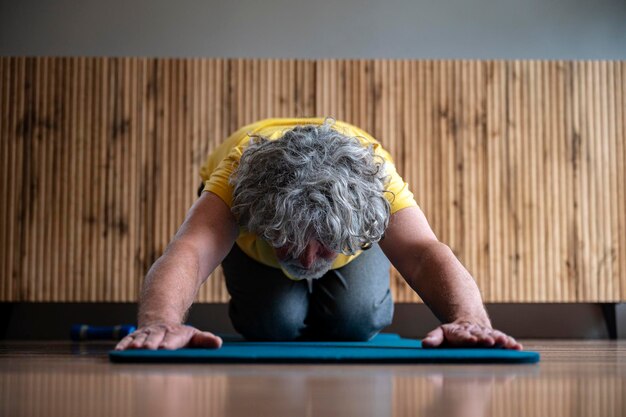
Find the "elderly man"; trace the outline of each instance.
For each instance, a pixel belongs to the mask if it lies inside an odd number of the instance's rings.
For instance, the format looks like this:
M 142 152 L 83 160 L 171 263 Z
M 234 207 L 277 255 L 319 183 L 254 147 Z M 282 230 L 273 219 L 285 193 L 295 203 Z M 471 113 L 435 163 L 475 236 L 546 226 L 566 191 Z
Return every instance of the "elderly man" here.
M 330 118 L 273 118 L 259 121 L 239 129 L 211 154 L 201 170 L 202 183 L 197 200 L 163 255 L 150 268 L 141 297 L 137 331 L 121 340 L 116 348 L 174 349 L 187 346 L 220 348 L 222 341 L 217 335 L 182 324 L 199 288 L 221 262 L 230 296 L 229 315 L 235 329 L 249 340 L 369 340 L 391 323 L 394 309 L 389 284 L 390 261 L 443 323 L 423 339 L 424 347 L 481 345 L 523 349 L 512 337 L 492 328 L 475 281 L 446 245 L 438 241 L 407 185 L 396 171 L 391 157 L 371 135 L 353 125 Z

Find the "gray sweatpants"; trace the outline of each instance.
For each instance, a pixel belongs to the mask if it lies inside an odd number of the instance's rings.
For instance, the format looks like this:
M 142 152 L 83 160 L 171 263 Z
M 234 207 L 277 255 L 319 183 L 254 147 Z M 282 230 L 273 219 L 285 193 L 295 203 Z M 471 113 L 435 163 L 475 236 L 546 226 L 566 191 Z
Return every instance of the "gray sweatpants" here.
M 344 267 L 330 271 L 314 281 L 311 293 L 305 280 L 295 281 L 285 276 L 280 269 L 267 266 L 250 258 L 236 244 L 222 263 L 227 287 L 231 297 L 229 304 L 229 315 L 235 329 L 248 340 L 345 340 L 364 341 L 369 340 L 392 322 L 394 307 L 389 284 L 390 263 L 378 245 L 374 245 Z

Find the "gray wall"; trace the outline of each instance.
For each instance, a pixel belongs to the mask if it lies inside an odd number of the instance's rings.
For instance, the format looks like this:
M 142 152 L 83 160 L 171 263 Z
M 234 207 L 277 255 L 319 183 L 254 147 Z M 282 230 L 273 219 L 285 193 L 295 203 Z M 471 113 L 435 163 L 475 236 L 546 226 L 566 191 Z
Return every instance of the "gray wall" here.
M 56 0 L 0 0 L 0 55 L 49 55 L 197 57 L 292 58 L 343 58 L 434 59 L 457 58 L 488 59 L 626 59 L 626 0 L 330 0 L 243 0 L 239 1 L 191 0 L 168 1 L 160 0 Z

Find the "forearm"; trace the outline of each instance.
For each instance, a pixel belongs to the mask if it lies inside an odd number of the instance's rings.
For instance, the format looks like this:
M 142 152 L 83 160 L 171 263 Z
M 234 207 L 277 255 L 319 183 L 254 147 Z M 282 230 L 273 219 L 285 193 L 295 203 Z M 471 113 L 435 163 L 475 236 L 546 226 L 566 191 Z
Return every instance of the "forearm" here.
M 201 282 L 198 278 L 199 264 L 198 254 L 192 248 L 176 242 L 172 242 L 164 254 L 152 265 L 145 279 L 140 298 L 138 318 L 138 325 L 141 326 L 155 322 L 161 322 L 181 324 L 184 320 L 186 313 L 193 302 Z
M 466 319 L 490 327 L 491 324 L 483 304 L 479 289 L 471 275 L 456 257 L 450 248 L 445 244 L 438 242 L 425 249 L 418 266 L 405 278 L 408 283 L 420 296 L 433 312 L 442 322 L 447 323 L 460 319 Z

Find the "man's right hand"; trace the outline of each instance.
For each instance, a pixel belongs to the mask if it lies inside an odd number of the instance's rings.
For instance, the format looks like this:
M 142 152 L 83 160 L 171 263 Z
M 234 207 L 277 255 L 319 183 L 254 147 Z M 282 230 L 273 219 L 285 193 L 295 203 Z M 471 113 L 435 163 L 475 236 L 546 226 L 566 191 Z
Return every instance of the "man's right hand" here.
M 172 324 L 157 323 L 141 327 L 134 332 L 122 339 L 115 348 L 115 350 L 136 349 L 152 349 L 150 350 L 163 349 L 172 350 L 185 347 L 195 347 L 218 348 L 222 347 L 222 338 L 209 332 L 204 332 L 190 326 L 181 324 Z

